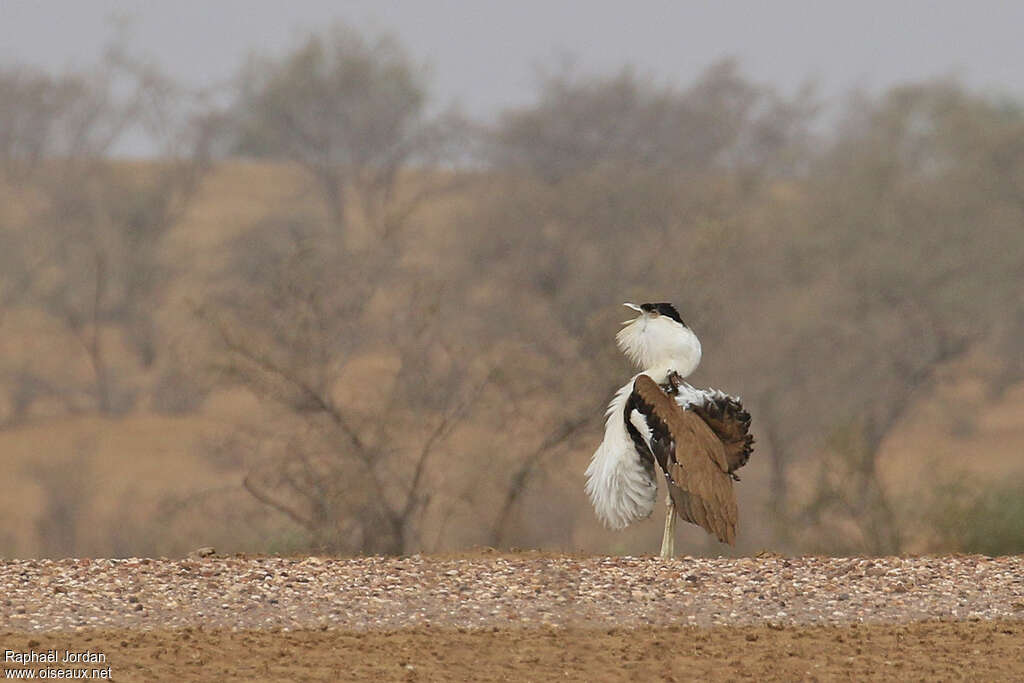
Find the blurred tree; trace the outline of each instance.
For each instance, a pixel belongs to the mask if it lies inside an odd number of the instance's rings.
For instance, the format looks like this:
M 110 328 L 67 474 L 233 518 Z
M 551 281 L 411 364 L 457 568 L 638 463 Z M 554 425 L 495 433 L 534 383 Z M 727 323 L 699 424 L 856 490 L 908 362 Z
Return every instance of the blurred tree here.
M 55 76 L 31 67 L 5 66 L 0 71 L 0 160 L 5 180 L 23 180 L 33 176 L 47 160 L 95 159 L 106 154 L 137 113 L 138 102 L 126 102 L 115 109 L 112 105 L 108 74 L 81 72 Z
M 754 165 L 781 173 L 794 168 L 799 147 L 806 140 L 806 124 L 814 110 L 810 89 L 789 101 L 768 88 L 743 79 L 735 60 L 724 60 L 709 66 L 693 85 L 684 90 L 656 86 L 627 68 L 613 76 L 581 77 L 568 70 L 542 76 L 536 105 L 503 113 L 491 134 L 491 163 L 500 168 L 525 169 L 549 183 L 556 183 L 571 175 L 609 164 L 655 171 L 671 170 L 697 172 Z
M 1020 200 L 1024 186 L 1011 180 L 1024 164 L 1024 155 L 1007 154 L 1006 143 L 1021 136 L 1024 119 L 952 83 L 941 82 L 894 89 L 877 100 L 860 99 L 834 143 L 817 162 L 808 185 L 803 221 L 813 231 L 795 244 L 803 273 L 781 292 L 811 288 L 815 295 L 797 323 L 792 360 L 806 367 L 830 367 L 829 372 L 805 373 L 795 366 L 778 366 L 774 372 L 791 379 L 789 387 L 796 396 L 827 396 L 829 401 L 792 409 L 789 426 L 779 429 L 791 437 L 801 431 L 832 435 L 823 448 L 818 486 L 800 507 L 800 518 L 831 543 L 845 538 L 846 545 L 828 550 L 884 553 L 901 551 L 899 509 L 881 479 L 883 444 L 917 400 L 928 394 L 941 368 L 991 338 L 1010 321 L 1018 320 L 1023 303 L 1017 287 L 1024 249 Z M 858 530 L 858 534 L 837 533 L 836 525 Z
M 6 233 L 17 245 L 22 267 L 14 272 L 7 293 L 16 292 L 20 302 L 37 304 L 62 322 L 84 349 L 92 370 L 91 404 L 103 413 L 126 409 L 134 401 L 131 390 L 112 376 L 108 348 L 113 330 L 117 330 L 145 368 L 155 362 L 156 346 L 154 323 L 155 304 L 168 277 L 159 256 L 160 240 L 182 215 L 208 166 L 208 148 L 217 120 L 196 106 L 176 119 L 168 114 L 187 108 L 188 95 L 150 65 L 129 60 L 123 52 L 112 52 L 100 67 L 56 77 L 27 68 L 9 68 L 0 73 L 0 162 L 4 181 L 17 189 L 18 218 Z M 116 143 L 133 130 L 145 130 L 162 143 L 166 161 L 138 170 L 109 162 L 109 156 Z M 78 404 L 73 379 L 64 378 L 39 384 L 63 387 L 61 393 L 69 407 Z
M 486 371 L 459 344 L 450 325 L 440 282 L 390 264 L 395 244 L 384 245 L 372 253 L 349 253 L 336 231 L 322 229 L 317 222 L 268 220 L 233 246 L 234 259 L 218 295 L 201 311 L 224 349 L 224 368 L 234 380 L 254 393 L 267 412 L 258 425 L 244 425 L 231 438 L 250 442 L 261 458 L 245 481 L 246 489 L 257 499 L 281 512 L 308 531 L 315 547 L 334 552 L 400 553 L 423 542 L 416 533 L 426 507 L 439 492 L 432 490 L 431 458 L 449 446 L 447 441 L 489 382 Z M 270 424 L 278 436 L 262 432 Z
M 370 41 L 346 26 L 337 25 L 324 33 L 310 36 L 292 52 L 279 59 L 252 57 L 241 75 L 241 92 L 235 107 L 238 131 L 237 151 L 243 154 L 290 160 L 303 166 L 315 179 L 330 220 L 337 230 L 345 229 L 349 220 L 348 199 L 355 198 L 367 222 L 380 233 L 397 229 L 411 209 L 429 195 L 423 186 L 410 197 L 396 196 L 398 173 L 417 161 L 428 166 L 445 156 L 457 122 L 453 114 L 430 121 L 425 114 L 426 96 L 423 76 L 394 39 L 386 36 Z

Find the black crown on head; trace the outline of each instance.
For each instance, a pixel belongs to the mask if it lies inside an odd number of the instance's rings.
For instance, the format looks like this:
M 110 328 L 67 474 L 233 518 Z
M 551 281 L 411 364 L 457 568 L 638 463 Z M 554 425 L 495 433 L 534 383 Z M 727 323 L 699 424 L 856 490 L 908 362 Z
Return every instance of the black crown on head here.
M 659 314 L 664 315 L 679 323 L 685 327 L 686 323 L 681 318 L 677 310 L 671 303 L 663 302 L 659 303 L 647 303 L 641 304 L 640 308 L 645 312 L 657 311 Z

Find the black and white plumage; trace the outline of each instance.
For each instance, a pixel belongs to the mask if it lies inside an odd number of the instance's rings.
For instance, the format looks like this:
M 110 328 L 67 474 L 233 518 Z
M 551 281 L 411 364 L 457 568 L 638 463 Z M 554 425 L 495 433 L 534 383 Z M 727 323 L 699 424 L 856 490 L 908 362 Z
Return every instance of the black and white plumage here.
M 620 529 L 653 513 L 657 496 L 656 468 L 661 470 L 666 480 L 668 513 L 661 556 L 672 556 L 676 511 L 685 520 L 701 526 L 724 542 L 732 543 L 735 539 L 736 509 L 732 485 L 735 470 L 745 464 L 752 450 L 753 440 L 749 433 L 750 418 L 739 399 L 713 389 L 699 390 L 682 380 L 698 367 L 702 352 L 699 340 L 670 303 L 627 305 L 641 314 L 627 322 L 617 336 L 618 347 L 643 370 L 617 391 L 608 408 L 604 438 L 586 471 L 586 490 L 599 519 L 609 528 Z

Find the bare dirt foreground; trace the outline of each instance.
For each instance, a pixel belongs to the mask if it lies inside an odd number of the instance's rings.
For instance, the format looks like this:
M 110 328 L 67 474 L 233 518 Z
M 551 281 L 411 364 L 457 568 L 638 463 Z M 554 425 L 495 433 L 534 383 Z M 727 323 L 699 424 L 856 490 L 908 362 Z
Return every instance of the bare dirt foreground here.
M 83 670 L 121 680 L 688 680 L 775 679 L 1024 680 L 1024 557 L 941 557 L 859 559 L 762 557 L 733 559 L 572 557 L 562 555 L 477 553 L 460 556 L 350 559 L 238 557 L 173 560 L 0 560 L 0 664 L 8 673 Z M 67 651 L 102 662 L 25 662 L 53 650 L 59 661 Z

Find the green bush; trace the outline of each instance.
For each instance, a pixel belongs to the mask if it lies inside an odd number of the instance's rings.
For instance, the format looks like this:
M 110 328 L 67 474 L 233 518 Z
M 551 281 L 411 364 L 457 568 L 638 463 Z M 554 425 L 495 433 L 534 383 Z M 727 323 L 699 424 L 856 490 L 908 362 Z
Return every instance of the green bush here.
M 942 540 L 943 550 L 985 554 L 991 556 L 1024 553 L 1024 478 L 1017 478 L 999 483 L 987 483 L 981 486 L 969 483 L 951 483 L 938 490 L 932 505 L 932 517 L 935 529 Z

